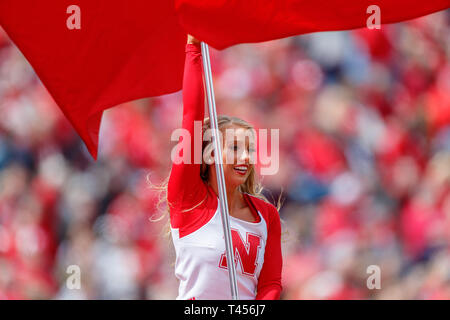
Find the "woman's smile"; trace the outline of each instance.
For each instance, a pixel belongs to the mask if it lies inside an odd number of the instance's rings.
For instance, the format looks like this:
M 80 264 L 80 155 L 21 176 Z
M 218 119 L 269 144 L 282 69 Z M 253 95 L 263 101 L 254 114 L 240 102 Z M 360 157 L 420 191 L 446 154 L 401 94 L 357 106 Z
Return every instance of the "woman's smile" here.
M 249 166 L 247 165 L 239 165 L 234 167 L 235 172 L 243 176 L 245 176 L 247 173 Z

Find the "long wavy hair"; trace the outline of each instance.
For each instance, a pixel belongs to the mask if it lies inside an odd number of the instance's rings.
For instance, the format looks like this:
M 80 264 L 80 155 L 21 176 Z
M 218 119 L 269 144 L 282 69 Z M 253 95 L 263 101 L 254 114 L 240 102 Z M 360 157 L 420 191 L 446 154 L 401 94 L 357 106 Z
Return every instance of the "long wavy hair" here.
M 243 193 L 247 193 L 264 201 L 270 203 L 263 193 L 263 187 L 257 176 L 254 166 L 254 164 L 250 164 L 250 172 L 245 182 L 239 186 L 239 191 Z M 167 195 L 168 185 L 170 174 L 169 175 L 160 186 L 151 185 L 153 188 L 159 191 L 159 200 L 157 206 L 159 217 L 150 219 L 153 221 L 159 221 L 169 216 L 171 206 L 168 200 Z M 217 120 L 218 124 L 218 128 L 224 136 L 224 130 L 229 126 L 233 125 L 250 130 L 254 133 L 255 131 L 254 127 L 246 121 L 236 117 L 232 117 L 225 115 L 219 115 Z M 209 164 L 204 161 L 203 155 L 200 170 L 200 177 L 205 184 L 209 183 L 210 176 L 209 175 L 210 172 L 209 167 L 213 164 Z M 203 122 L 202 131 L 202 136 L 204 137 L 207 130 L 211 129 L 210 120 L 209 118 L 205 118 Z M 206 140 L 202 142 L 202 155 L 212 147 L 211 141 Z M 281 209 L 281 195 L 278 199 L 276 206 L 277 210 Z M 170 226 L 168 220 L 165 230 L 170 234 Z M 189 211 L 200 205 L 205 199 L 203 200 L 190 209 L 184 211 Z M 147 180 L 150 182 L 147 176 Z

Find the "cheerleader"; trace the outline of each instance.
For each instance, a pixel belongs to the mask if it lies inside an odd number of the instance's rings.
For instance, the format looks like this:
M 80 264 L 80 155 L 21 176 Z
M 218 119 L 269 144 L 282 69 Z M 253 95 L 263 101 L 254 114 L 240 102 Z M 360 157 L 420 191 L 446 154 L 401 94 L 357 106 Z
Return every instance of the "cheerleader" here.
M 167 186 L 167 197 L 172 238 L 176 254 L 175 273 L 179 281 L 179 289 L 177 299 L 211 299 L 218 300 L 231 299 L 227 260 L 218 198 L 218 189 L 215 165 L 202 159 L 211 143 L 203 142 L 203 137 L 210 126 L 209 119 L 204 119 L 204 95 L 201 48 L 199 41 L 188 35 L 183 84 L 183 113 L 182 128 L 189 131 L 191 137 L 196 137 L 194 132 L 195 122 L 203 123 L 201 140 L 202 156 L 195 158 L 194 149 L 195 141 L 191 140 L 191 162 L 173 163 Z M 281 283 L 282 256 L 281 251 L 281 228 L 278 210 L 261 194 L 261 187 L 256 181 L 255 169 L 251 161 L 253 151 L 250 141 L 240 142 L 248 130 L 254 130 L 252 126 L 243 120 L 226 116 L 218 116 L 218 127 L 222 134 L 223 166 L 230 220 L 230 225 L 234 254 L 239 298 L 244 300 L 265 299 L 279 299 L 282 288 Z M 226 129 L 232 129 L 235 133 L 233 138 L 225 134 Z M 194 162 L 200 158 L 202 163 Z

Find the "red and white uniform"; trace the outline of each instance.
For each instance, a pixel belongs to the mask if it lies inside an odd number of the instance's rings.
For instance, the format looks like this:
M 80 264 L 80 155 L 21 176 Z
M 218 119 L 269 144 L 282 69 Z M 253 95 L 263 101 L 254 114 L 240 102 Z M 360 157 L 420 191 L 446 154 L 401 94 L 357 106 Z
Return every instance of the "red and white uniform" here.
M 180 282 L 178 299 L 213 299 L 218 300 L 231 299 L 230 288 L 222 225 L 217 196 L 212 188 L 203 182 L 200 176 L 200 164 L 194 164 L 194 142 L 191 138 L 191 164 L 173 164 L 168 187 L 168 199 L 170 206 L 170 219 L 173 241 L 176 252 L 175 273 Z M 230 216 L 230 223 L 236 268 L 239 299 L 279 299 L 281 288 L 281 270 L 282 266 L 281 243 L 281 226 L 278 212 L 274 206 L 249 194 L 242 194 L 255 218 L 254 222 L 245 221 Z M 188 130 L 194 138 L 194 121 L 204 121 L 204 98 L 201 54 L 200 45 L 187 44 L 183 89 L 183 128 Z

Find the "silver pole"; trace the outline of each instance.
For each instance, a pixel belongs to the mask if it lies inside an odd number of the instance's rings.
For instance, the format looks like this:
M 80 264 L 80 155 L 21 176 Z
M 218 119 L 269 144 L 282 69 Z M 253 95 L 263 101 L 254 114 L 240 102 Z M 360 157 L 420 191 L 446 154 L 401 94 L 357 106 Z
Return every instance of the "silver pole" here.
M 218 184 L 219 198 L 219 206 L 221 214 L 225 243 L 227 263 L 229 274 L 232 300 L 238 300 L 238 288 L 237 284 L 235 264 L 230 227 L 229 212 L 224 178 L 221 143 L 219 141 L 217 115 L 214 94 L 208 45 L 201 41 L 201 45 L 203 64 L 207 94 L 209 112 L 211 128 L 213 133 L 213 139 L 215 155 L 215 165 Z

